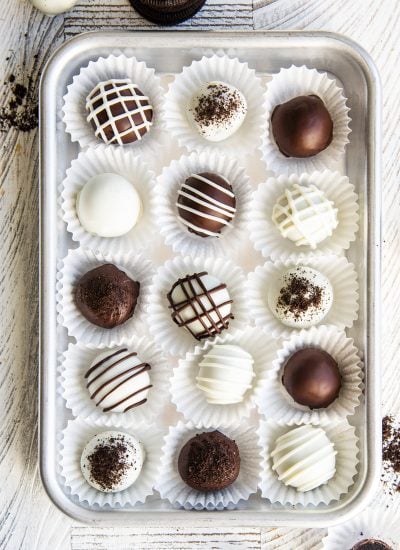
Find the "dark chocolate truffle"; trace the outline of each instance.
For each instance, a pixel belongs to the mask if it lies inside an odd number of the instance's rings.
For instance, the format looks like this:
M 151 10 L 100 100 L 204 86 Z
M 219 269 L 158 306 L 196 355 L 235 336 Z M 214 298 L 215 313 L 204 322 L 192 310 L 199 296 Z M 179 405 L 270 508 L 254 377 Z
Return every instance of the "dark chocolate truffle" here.
M 332 140 L 333 130 L 333 123 L 329 113 L 322 100 L 313 94 L 308 96 L 299 96 L 283 104 L 277 106 L 274 110 L 271 117 L 272 133 L 280 151 L 287 157 L 298 157 L 300 158 L 309 157 L 317 154 L 328 147 Z
M 159 25 L 175 25 L 188 19 L 197 13 L 205 3 L 205 0 L 130 0 L 130 2 L 135 9 L 145 18 Z
M 388 545 L 382 541 L 375 539 L 366 539 L 359 542 L 355 545 L 353 546 L 351 550 L 393 550 L 391 546 Z
M 96 325 L 103 328 L 110 329 L 122 324 L 130 318 L 133 314 L 136 306 L 140 288 L 140 284 L 132 280 L 122 271 L 112 264 L 104 264 L 86 273 L 78 282 L 75 289 L 75 302 L 78 309 L 87 320 Z
M 297 403 L 315 409 L 327 407 L 338 397 L 341 387 L 341 378 L 339 369 L 335 360 L 326 352 L 322 350 L 314 348 L 305 348 L 296 352 L 289 358 L 284 367 L 283 373 L 282 382 L 286 390 Z
M 187 227 L 189 231 L 203 237 L 218 237 L 224 227 L 229 226 L 233 220 L 236 210 L 236 198 L 231 186 L 222 176 L 214 173 L 205 172 L 198 174 L 194 174 L 187 178 L 179 190 L 177 203 L 179 218 L 182 223 Z
M 181 450 L 178 459 L 178 467 L 179 473 L 185 483 L 194 489 L 202 492 L 222 490 L 232 484 L 238 478 L 240 467 L 240 459 L 239 450 L 235 442 L 217 430 L 212 432 L 207 432 L 197 435 L 188 441 Z
M 180 327 L 184 327 L 198 340 L 220 334 L 223 330 L 228 328 L 230 319 L 234 317 L 231 313 L 231 307 L 232 301 L 226 286 L 217 279 L 206 272 L 202 272 L 190 275 L 178 280 L 172 287 L 167 297 L 172 313 L 171 315 L 174 322 Z
M 150 129 L 153 117 L 153 110 L 148 97 L 129 79 L 112 79 L 100 83 L 91 91 L 86 101 L 86 108 L 89 113 L 87 119 L 95 131 L 95 135 L 100 138 L 107 144 L 115 144 L 122 145 L 132 143 L 141 139 Z

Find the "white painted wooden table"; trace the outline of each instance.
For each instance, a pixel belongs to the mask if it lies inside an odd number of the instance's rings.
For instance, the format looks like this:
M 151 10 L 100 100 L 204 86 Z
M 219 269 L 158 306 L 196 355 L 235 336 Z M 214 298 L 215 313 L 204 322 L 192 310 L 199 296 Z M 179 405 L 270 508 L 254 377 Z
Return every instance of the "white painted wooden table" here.
M 42 489 L 37 465 L 38 291 L 38 145 L 36 130 L 25 132 L 5 128 L 1 131 L 0 188 L 1 262 L 0 291 L 0 401 L 3 412 L 0 433 L 0 548 L 39 550 L 145 549 L 222 548 L 307 550 L 318 547 L 325 530 L 244 529 L 238 527 L 229 533 L 224 530 L 152 529 L 121 529 L 117 532 L 80 525 L 66 517 L 51 504 Z M 383 384 L 383 412 L 400 415 L 399 349 L 400 345 L 400 266 L 399 243 L 400 215 L 400 2 L 395 0 L 244 0 L 209 0 L 202 12 L 182 28 L 203 29 L 215 28 L 320 29 L 346 34 L 361 44 L 373 57 L 381 73 L 384 95 L 383 184 Z M 0 57 L 0 109 L 9 104 L 12 94 L 10 75 L 36 93 L 39 76 L 46 60 L 54 49 L 66 39 L 83 31 L 98 29 L 136 29 L 153 27 L 133 11 L 126 0 L 81 0 L 73 12 L 51 19 L 43 16 L 32 8 L 27 0 L 0 0 L 0 31 L 2 49 Z M 381 492 L 377 499 L 400 512 L 400 496 L 391 500 Z

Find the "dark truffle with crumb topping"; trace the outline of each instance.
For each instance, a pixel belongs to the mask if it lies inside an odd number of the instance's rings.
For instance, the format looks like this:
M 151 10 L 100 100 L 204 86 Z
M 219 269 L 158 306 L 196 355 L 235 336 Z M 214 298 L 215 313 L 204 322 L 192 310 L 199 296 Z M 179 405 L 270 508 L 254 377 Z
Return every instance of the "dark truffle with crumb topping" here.
M 192 488 L 202 492 L 222 490 L 231 485 L 238 478 L 240 467 L 240 459 L 239 450 L 235 442 L 220 432 L 218 431 L 200 433 L 189 440 L 183 447 L 180 452 L 178 460 L 178 470 L 180 475 L 184 482 Z
M 333 358 L 332 356 L 323 350 L 315 348 L 305 348 L 296 352 L 290 356 L 285 365 L 283 371 L 282 382 L 286 390 L 297 403 L 308 407 L 312 409 L 324 408 L 333 403 L 340 393 L 341 385 L 341 377 L 337 362 Z
M 133 315 L 138 299 L 140 287 L 140 283 L 134 281 L 125 273 L 112 264 L 104 264 L 88 272 L 80 278 L 75 288 L 75 303 L 78 309 L 87 320 L 95 325 L 107 329 L 111 329 L 124 323 Z
M 333 134 L 333 122 L 329 113 L 324 103 L 318 96 L 312 95 L 295 97 L 287 102 L 277 106 L 272 113 L 271 121 L 272 133 L 279 149 L 285 156 L 303 158 L 313 156 L 319 153 L 328 147 L 332 140 Z
M 357 544 L 353 546 L 351 550 L 393 550 L 393 548 L 382 541 L 375 539 L 366 539 L 357 543 Z

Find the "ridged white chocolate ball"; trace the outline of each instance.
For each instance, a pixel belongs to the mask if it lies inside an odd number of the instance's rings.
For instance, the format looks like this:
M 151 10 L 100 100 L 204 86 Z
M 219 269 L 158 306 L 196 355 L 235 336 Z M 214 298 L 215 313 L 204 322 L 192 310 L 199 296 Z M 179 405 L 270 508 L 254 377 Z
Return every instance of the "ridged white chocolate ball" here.
M 53 16 L 68 11 L 74 7 L 78 0 L 31 0 L 32 5 L 46 15 Z
M 272 314 L 285 325 L 289 327 L 302 329 L 311 327 L 316 325 L 324 319 L 330 310 L 333 302 L 333 289 L 331 284 L 327 277 L 320 272 L 307 266 L 297 266 L 286 271 L 275 281 L 271 284 L 268 290 L 268 304 Z
M 218 81 L 213 81 L 203 84 L 190 100 L 188 107 L 188 116 L 189 120 L 192 124 L 205 139 L 212 142 L 219 142 L 228 139 L 240 128 L 246 117 L 247 111 L 247 103 L 245 98 L 241 92 L 236 88 L 226 83 Z
M 117 237 L 127 234 L 136 224 L 140 216 L 142 207 L 140 197 L 132 183 L 120 175 L 111 173 L 102 173 L 91 178 L 82 188 L 77 197 L 76 208 L 79 220 L 84 229 L 90 233 L 102 237 Z
M 314 185 L 300 185 L 296 183 L 290 188 L 286 189 L 283 195 L 278 198 L 277 202 L 273 208 L 272 220 L 279 230 L 282 236 L 294 242 L 296 246 L 310 246 L 313 250 L 321 242 L 333 234 L 334 229 L 338 226 L 337 214 L 338 210 L 334 207 L 334 203 L 326 198 L 325 194 Z
M 112 431 L 104 431 L 94 436 L 84 447 L 81 457 L 81 470 L 84 477 L 89 484 L 96 489 L 102 492 L 111 493 L 122 491 L 128 488 L 136 481 L 140 474 L 145 458 L 145 451 L 141 442 L 132 435 L 124 432 Z
M 205 354 L 199 365 L 199 373 L 196 379 L 198 388 L 205 392 L 207 403 L 221 405 L 238 403 L 242 401 L 246 392 L 251 388 L 252 382 L 255 375 L 253 369 L 254 361 L 251 355 L 246 351 L 237 345 L 225 344 L 216 344 Z
M 332 443 L 322 428 L 309 425 L 304 425 L 291 430 L 278 438 L 271 454 L 273 464 L 272 469 L 277 472 L 279 480 L 286 485 L 296 488 L 298 492 L 306 492 L 314 489 L 328 482 L 334 475 L 336 471 L 336 452 Z

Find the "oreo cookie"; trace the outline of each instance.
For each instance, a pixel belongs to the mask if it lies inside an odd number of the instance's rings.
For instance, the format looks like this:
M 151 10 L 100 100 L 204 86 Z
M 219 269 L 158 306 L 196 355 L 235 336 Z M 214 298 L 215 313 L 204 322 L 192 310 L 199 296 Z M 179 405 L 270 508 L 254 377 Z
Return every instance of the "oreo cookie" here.
M 194 16 L 201 8 L 205 3 L 206 0 L 130 0 L 131 5 L 145 18 L 159 25 L 174 25 L 182 22 Z

